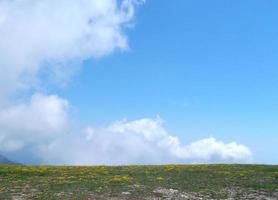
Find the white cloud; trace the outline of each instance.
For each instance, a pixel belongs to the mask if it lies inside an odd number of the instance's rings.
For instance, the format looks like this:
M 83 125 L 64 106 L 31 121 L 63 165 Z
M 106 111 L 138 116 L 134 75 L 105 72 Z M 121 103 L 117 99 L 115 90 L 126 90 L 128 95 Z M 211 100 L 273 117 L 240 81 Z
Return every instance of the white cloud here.
M 38 158 L 43 164 L 64 164 L 79 165 L 102 164 L 147 164 L 170 163 L 177 162 L 181 163 L 194 162 L 247 162 L 251 161 L 252 155 L 250 151 L 247 147 L 233 142 L 227 144 L 212 138 L 203 139 L 192 143 L 188 145 L 183 145 L 178 138 L 171 135 L 163 126 L 163 122 L 159 117 L 155 119 L 150 119 L 146 118 L 133 121 L 122 120 L 114 122 L 107 126 L 101 128 L 91 127 L 90 126 L 81 131 L 74 129 L 69 118 L 69 102 L 56 96 L 47 96 L 39 94 L 34 94 L 29 102 L 13 105 L 0 109 L 0 151 L 12 152 L 26 149 L 30 149 L 34 156 Z
M 99 129 L 91 127 L 86 128 L 82 134 L 73 134 L 65 140 L 58 139 L 50 145 L 40 146 L 38 151 L 46 163 L 82 165 L 99 164 L 147 164 L 178 163 L 187 163 L 198 162 L 202 163 L 211 162 L 250 162 L 252 159 L 252 152 L 246 147 L 236 143 L 224 143 L 213 138 L 208 138 L 197 141 L 187 145 L 181 144 L 178 138 L 169 134 L 163 126 L 161 119 L 143 119 L 132 121 L 128 121 L 124 120 L 115 122 L 108 126 Z
M 47 66 L 51 73 L 60 75 L 61 68 L 66 66 L 67 70 L 62 69 L 62 74 L 72 71 L 73 63 L 80 63 L 89 58 L 95 58 L 107 55 L 116 49 L 125 49 L 127 46 L 127 39 L 124 33 L 124 25 L 128 23 L 133 19 L 134 13 L 134 6 L 140 0 L 124 0 L 120 3 L 116 0 L 42 0 L 38 1 L 32 0 L 2 0 L 0 3 L 0 67 L 1 71 L 0 80 L 0 96 L 15 90 L 33 87 L 36 87 L 38 83 L 37 74 Z
M 235 143 L 237 142 L 226 143 L 219 141 L 212 137 L 199 140 L 185 146 L 181 145 L 178 138 L 170 136 L 165 140 L 161 143 L 169 148 L 173 155 L 179 158 L 184 159 L 194 160 L 209 161 L 213 160 L 224 161 L 235 161 L 233 162 L 240 161 L 251 161 L 251 157 L 252 153 L 246 146 Z
M 4 108 L 0 109 L 0 151 L 12 151 L 35 145 L 46 144 L 55 140 L 62 135 L 67 132 L 70 128 L 70 123 L 68 117 L 68 111 L 69 105 L 67 101 L 60 98 L 56 96 L 46 96 L 39 94 L 34 94 L 29 103 L 23 103 L 7 106 Z

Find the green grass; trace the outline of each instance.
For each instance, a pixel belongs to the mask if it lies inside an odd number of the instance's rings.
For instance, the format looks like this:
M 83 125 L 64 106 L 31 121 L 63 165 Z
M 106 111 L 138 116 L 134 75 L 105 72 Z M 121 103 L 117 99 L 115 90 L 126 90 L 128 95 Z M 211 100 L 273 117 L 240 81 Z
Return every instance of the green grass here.
M 90 199 L 88 198 L 106 199 L 110 197 L 121 198 L 124 192 L 130 192 L 129 199 L 141 199 L 155 196 L 154 190 L 158 188 L 174 189 L 179 191 L 193 194 L 197 193 L 208 196 L 212 198 L 227 198 L 229 194 L 228 190 L 236 190 L 238 195 L 254 191 L 260 191 L 270 195 L 278 192 L 278 166 L 250 165 L 167 165 L 163 166 L 130 166 L 108 167 L 103 166 L 91 167 L 58 167 L 44 166 L 40 167 L 30 166 L 0 166 L 0 199 Z

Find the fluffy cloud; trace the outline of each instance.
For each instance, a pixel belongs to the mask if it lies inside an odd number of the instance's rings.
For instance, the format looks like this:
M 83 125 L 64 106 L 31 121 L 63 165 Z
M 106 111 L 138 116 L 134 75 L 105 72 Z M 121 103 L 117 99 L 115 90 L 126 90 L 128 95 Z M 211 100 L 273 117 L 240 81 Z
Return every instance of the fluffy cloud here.
M 82 165 L 99 164 L 139 164 L 184 163 L 201 162 L 199 163 L 214 162 L 250 162 L 252 159 L 252 153 L 248 148 L 235 142 L 229 143 L 224 143 L 213 138 L 209 138 L 200 140 L 187 145 L 181 144 L 178 138 L 171 135 L 168 132 L 163 126 L 162 119 L 143 119 L 132 121 L 128 121 L 124 120 L 115 122 L 103 128 L 97 128 L 89 127 L 84 130 L 82 134 L 73 134 L 65 140 L 56 140 L 50 145 L 41 146 L 38 151 L 45 163 Z
M 33 156 L 38 158 L 41 163 L 48 164 L 69 164 L 73 165 L 108 164 L 147 164 L 170 163 L 177 162 L 181 163 L 196 162 L 246 162 L 251 161 L 252 154 L 248 148 L 234 142 L 226 144 L 213 138 L 209 138 L 200 140 L 187 145 L 182 145 L 178 137 L 171 136 L 163 126 L 163 122 L 160 118 L 152 119 L 145 118 L 133 121 L 122 120 L 114 122 L 101 128 L 88 127 L 81 131 L 77 130 L 71 126 L 69 115 L 69 102 L 56 96 L 47 96 L 39 94 L 34 94 L 29 103 L 24 103 L 8 106 L 0 110 L 0 151 L 10 152 L 27 149 L 31 149 Z
M 42 0 L 38 1 L 32 0 L 0 0 L 0 67 L 1 71 L 0 80 L 0 96 L 15 90 L 36 87 L 38 83 L 37 77 L 40 72 L 45 70 L 60 77 L 62 70 L 62 75 L 72 72 L 71 67 L 89 58 L 97 58 L 108 54 L 117 49 L 125 49 L 127 46 L 127 39 L 123 30 L 125 25 L 131 21 L 134 15 L 134 5 L 138 3 L 138 0 L 125 0 L 121 1 L 113 0 Z
M 36 145 L 44 144 L 44 145 L 55 140 L 70 129 L 70 123 L 68 117 L 68 113 L 69 105 L 67 101 L 60 98 L 56 96 L 47 96 L 39 94 L 34 94 L 31 98 L 30 102 L 27 103 L 13 104 L 0 109 L 0 151 L 13 151 Z

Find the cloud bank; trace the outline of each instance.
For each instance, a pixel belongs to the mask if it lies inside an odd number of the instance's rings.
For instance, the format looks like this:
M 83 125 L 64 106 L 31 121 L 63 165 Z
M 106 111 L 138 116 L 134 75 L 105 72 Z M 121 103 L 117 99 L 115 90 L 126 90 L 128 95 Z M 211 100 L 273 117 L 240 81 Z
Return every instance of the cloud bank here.
M 252 154 L 248 148 L 235 142 L 229 143 L 224 143 L 213 138 L 208 138 L 197 141 L 187 145 L 181 144 L 179 138 L 172 136 L 163 126 L 163 121 L 159 118 L 151 119 L 147 118 L 131 121 L 123 120 L 114 122 L 106 126 L 99 128 L 89 126 L 80 131 L 71 127 L 68 102 L 56 96 L 44 96 L 40 94 L 35 94 L 27 104 L 14 105 L 0 111 L 0 128 L 1 132 L 0 143 L 0 151 L 20 151 L 26 148 L 31 149 L 34 155 L 44 164 L 55 164 L 60 165 L 64 164 L 75 165 L 108 164 L 108 165 L 123 164 L 151 164 L 174 163 L 187 163 L 198 162 L 202 163 L 211 162 L 250 162 L 252 158 Z
M 164 128 L 162 120 L 158 118 L 153 119 L 147 118 L 132 121 L 120 120 L 99 128 L 89 126 L 78 130 L 71 119 L 70 104 L 67 100 L 55 95 L 44 95 L 41 89 L 42 75 L 54 76 L 60 81 L 67 77 L 80 65 L 87 59 L 104 57 L 117 49 L 123 50 L 128 47 L 127 37 L 125 33 L 125 27 L 131 24 L 134 18 L 136 5 L 144 1 L 134 0 L 61 0 L 57 1 L 51 0 L 0 0 L 0 7 L 0 147 L 0 152 L 25 152 L 32 153 L 42 164 L 72 164 L 76 165 L 103 164 L 144 164 L 202 162 L 249 162 L 252 158 L 252 154 L 247 147 L 234 142 L 225 143 L 212 138 L 202 139 L 186 145 Z M 21 94 L 11 100 L 10 95 Z

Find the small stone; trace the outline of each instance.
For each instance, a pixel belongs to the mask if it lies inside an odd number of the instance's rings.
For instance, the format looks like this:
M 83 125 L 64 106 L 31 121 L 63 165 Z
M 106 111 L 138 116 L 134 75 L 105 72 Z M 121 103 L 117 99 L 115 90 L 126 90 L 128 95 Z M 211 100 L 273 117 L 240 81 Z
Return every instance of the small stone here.
M 128 192 L 122 192 L 122 195 L 130 195 L 132 193 Z

